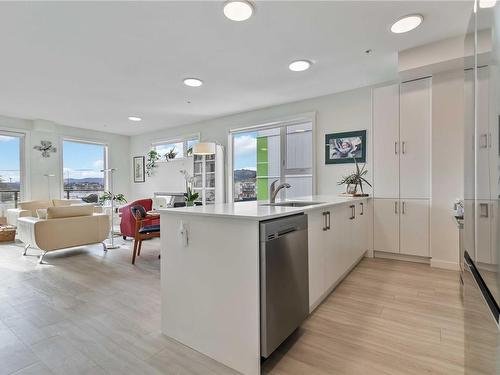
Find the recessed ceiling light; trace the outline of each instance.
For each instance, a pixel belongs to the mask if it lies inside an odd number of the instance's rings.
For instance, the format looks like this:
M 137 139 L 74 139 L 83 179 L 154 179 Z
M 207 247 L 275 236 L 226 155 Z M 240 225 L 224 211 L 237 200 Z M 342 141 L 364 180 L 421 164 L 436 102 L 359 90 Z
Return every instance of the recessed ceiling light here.
M 310 68 L 312 64 L 310 61 L 306 60 L 298 60 L 291 62 L 289 65 L 289 69 L 292 71 L 299 72 L 304 71 Z
M 479 3 L 479 7 L 482 8 L 491 8 L 495 6 L 497 1 L 498 0 L 480 0 Z
M 396 34 L 408 32 L 416 28 L 421 24 L 423 20 L 423 16 L 419 14 L 411 14 L 413 15 L 408 15 L 401 18 L 394 23 L 391 27 L 391 31 Z
M 248 19 L 252 16 L 253 12 L 253 8 L 252 4 L 247 1 L 243 0 L 238 0 L 236 1 L 228 1 L 224 6 L 223 12 L 226 17 L 231 20 L 236 21 L 244 21 Z
M 142 121 L 142 118 L 135 116 L 130 116 L 129 115 L 128 120 L 136 122 Z
M 197 78 L 187 78 L 183 81 L 186 86 L 194 87 L 198 87 L 202 86 L 203 82 L 203 81 Z

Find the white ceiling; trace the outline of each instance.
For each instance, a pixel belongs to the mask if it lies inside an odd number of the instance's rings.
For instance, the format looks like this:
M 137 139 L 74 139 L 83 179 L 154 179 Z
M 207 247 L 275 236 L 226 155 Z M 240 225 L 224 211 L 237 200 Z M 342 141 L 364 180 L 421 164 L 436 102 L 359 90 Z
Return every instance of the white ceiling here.
M 63 124 L 130 135 L 183 124 L 345 90 L 397 78 L 397 51 L 462 33 L 467 28 L 471 6 L 469 1 L 368 1 L 364 2 L 272 1 L 257 2 L 255 15 L 246 22 L 231 22 L 222 15 L 223 0 L 198 2 L 16 2 L 0 2 L 0 114 L 24 118 L 51 120 Z M 403 15 L 418 12 L 426 18 L 421 27 L 407 34 L 394 35 L 388 31 L 392 22 Z M 308 72 L 291 73 L 287 67 L 290 60 L 305 58 L 316 62 Z M 182 84 L 183 77 L 200 77 L 206 83 L 200 88 L 188 88 Z M 141 116 L 144 120 L 140 123 L 127 121 L 129 115 Z M 363 52 L 368 49 L 374 50 L 369 56 Z

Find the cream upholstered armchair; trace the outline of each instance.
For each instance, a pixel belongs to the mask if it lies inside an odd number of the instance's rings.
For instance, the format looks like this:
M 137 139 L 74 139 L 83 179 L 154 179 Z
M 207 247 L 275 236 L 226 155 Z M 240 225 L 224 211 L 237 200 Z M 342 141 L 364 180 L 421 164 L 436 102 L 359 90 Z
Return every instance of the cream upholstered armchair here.
M 50 207 L 68 206 L 76 204 L 80 204 L 83 202 L 81 200 L 61 199 L 56 199 L 52 200 L 40 200 L 20 202 L 18 204 L 18 208 L 8 209 L 7 212 L 7 224 L 17 226 L 17 219 L 21 217 L 37 217 L 37 209 L 46 209 Z
M 18 237 L 25 245 L 24 256 L 30 247 L 39 249 L 43 252 L 40 258 L 40 263 L 43 263 L 43 258 L 47 252 L 74 247 L 98 243 L 103 243 L 103 248 L 106 252 L 106 247 L 103 242 L 106 239 L 110 229 L 110 221 L 108 215 L 100 213 L 94 213 L 94 207 L 90 205 L 74 206 L 47 207 L 46 218 L 22 217 L 18 218 Z

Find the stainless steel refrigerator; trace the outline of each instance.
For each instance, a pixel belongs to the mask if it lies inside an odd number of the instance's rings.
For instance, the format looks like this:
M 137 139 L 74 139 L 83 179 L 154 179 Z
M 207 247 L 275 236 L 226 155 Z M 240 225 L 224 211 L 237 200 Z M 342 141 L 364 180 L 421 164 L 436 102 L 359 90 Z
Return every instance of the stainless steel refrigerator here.
M 500 245 L 499 174 L 500 161 L 499 134 L 499 96 L 500 24 L 500 4 L 495 5 L 495 1 L 477 1 L 474 5 L 467 35 L 464 41 L 465 70 L 464 89 L 464 142 L 465 147 L 464 174 L 464 218 L 461 272 L 462 290 L 464 305 L 464 355 L 465 375 L 500 374 L 500 339 L 499 320 L 500 310 L 499 273 Z

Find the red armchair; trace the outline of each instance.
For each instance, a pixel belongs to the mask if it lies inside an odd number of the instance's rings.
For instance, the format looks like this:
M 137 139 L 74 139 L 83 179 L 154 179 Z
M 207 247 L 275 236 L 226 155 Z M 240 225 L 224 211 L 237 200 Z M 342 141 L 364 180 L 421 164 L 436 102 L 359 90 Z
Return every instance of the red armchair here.
M 123 238 L 130 237 L 134 238 L 136 229 L 136 221 L 134 216 L 131 211 L 131 207 L 138 205 L 142 206 L 146 211 L 150 211 L 152 208 L 152 199 L 142 199 L 130 203 L 120 208 L 121 217 L 120 230 Z M 160 225 L 160 218 L 149 218 L 144 220 L 142 225 Z

